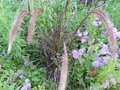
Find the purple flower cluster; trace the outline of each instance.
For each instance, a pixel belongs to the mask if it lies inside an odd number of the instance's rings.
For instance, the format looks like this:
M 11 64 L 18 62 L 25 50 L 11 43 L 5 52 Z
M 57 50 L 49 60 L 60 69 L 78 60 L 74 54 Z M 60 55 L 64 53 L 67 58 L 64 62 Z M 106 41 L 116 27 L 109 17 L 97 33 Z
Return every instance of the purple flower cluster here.
M 106 35 L 108 33 L 106 32 L 102 32 L 103 35 Z
M 100 5 L 104 4 L 104 1 L 99 1 L 97 2 L 99 6 Z
M 102 85 L 103 88 L 107 88 L 109 85 L 109 82 L 112 83 L 112 84 L 116 84 L 116 83 L 115 79 L 114 79 L 112 74 L 108 75 L 110 77 L 110 81 L 108 82 L 107 79 Z
M 110 56 L 109 48 L 108 50 L 108 45 L 104 44 L 103 43 L 102 48 L 99 52 L 99 53 L 104 54 L 109 54 Z
M 19 75 L 20 78 L 22 79 L 24 76 L 24 74 Z
M 82 37 L 82 32 L 81 34 L 80 30 L 77 31 L 77 36 L 80 37 Z
M 109 82 L 106 80 L 102 85 L 102 87 L 107 88 L 109 86 Z
M 56 53 L 56 57 L 59 58 L 60 58 L 61 55 L 58 53 Z
M 16 77 L 20 77 L 22 79 L 24 76 L 24 74 L 22 74 L 14 73 L 13 76 Z
M 120 64 L 116 64 L 116 67 L 120 67 Z
M 102 23 L 99 18 L 95 18 L 92 22 L 93 25 L 97 27 L 102 24 Z
M 89 35 L 88 34 L 88 32 L 86 31 L 82 34 L 85 36 Z
M 72 53 L 73 57 L 76 59 L 84 53 L 86 49 L 84 48 L 77 50 L 73 50 Z
M 12 82 L 14 80 L 12 79 L 8 79 L 8 82 Z
M 29 61 L 27 61 L 29 60 L 24 57 L 26 56 L 22 56 L 22 58 L 24 61 L 24 65 L 27 65 Z
M 78 51 L 77 50 L 73 50 L 72 53 L 73 56 L 76 60 L 79 56 Z
M 31 85 L 29 79 L 26 79 L 24 84 L 22 88 L 20 89 L 23 90 L 27 90 L 31 88 Z
M 55 11 L 54 16 L 57 16 L 57 13 Z
M 112 74 L 109 75 L 110 79 L 110 82 L 114 84 L 116 84 L 116 83 L 115 79 L 114 79 Z
M 89 34 L 87 31 L 83 32 L 83 34 L 79 31 L 81 30 L 78 30 L 76 35 L 79 37 L 82 37 L 81 42 L 81 43 L 85 43 L 87 38 L 88 38 L 88 34 Z
M 120 32 L 118 32 L 116 28 L 113 29 L 114 37 L 116 38 L 120 38 Z
M 111 78 L 110 81 L 111 83 L 116 84 L 116 82 L 114 78 Z
M 90 90 L 96 90 L 96 88 L 92 86 L 90 86 Z
M 94 57 L 95 61 L 92 62 L 92 65 L 96 67 L 99 67 L 109 62 L 106 60 L 110 58 L 109 56 L 100 56 L 96 55 L 95 59 Z
M 42 84 L 41 88 L 45 88 L 47 86 L 43 85 Z
M 71 13 L 74 15 L 77 13 L 74 11 Z
M 52 4 L 54 3 L 50 2 L 50 6 L 54 5 Z
M 111 77 L 109 78 L 112 78 L 114 76 L 111 74 L 107 76 Z

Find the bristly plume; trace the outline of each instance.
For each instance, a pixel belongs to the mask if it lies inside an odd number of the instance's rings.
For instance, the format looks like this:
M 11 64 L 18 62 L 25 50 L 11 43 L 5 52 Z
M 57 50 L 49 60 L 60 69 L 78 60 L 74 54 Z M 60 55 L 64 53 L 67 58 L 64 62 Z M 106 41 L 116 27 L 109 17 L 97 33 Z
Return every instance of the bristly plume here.
M 33 8 L 34 4 L 33 6 L 33 0 L 29 0 L 29 5 L 31 13 L 35 12 L 34 11 L 34 6 Z
M 25 10 L 24 10 L 19 13 L 21 14 L 19 14 L 14 22 L 14 24 L 10 34 L 9 40 L 8 51 L 8 55 L 10 53 L 12 46 L 13 41 L 15 37 L 17 31 L 23 19 L 26 14 L 29 14 L 29 11 Z
M 68 58 L 67 49 L 64 41 L 64 55 L 62 57 L 62 65 L 61 70 L 60 79 L 59 90 L 65 90 L 66 85 L 67 81 L 68 67 Z
M 29 44 L 32 40 L 33 34 L 32 36 L 33 32 L 33 29 L 35 25 L 37 14 L 38 16 L 39 12 L 43 12 L 43 9 L 41 8 L 37 8 L 39 9 L 36 9 L 32 15 L 31 20 L 30 18 L 30 23 L 28 29 L 28 36 L 27 39 Z
M 114 30 L 113 26 L 110 21 L 106 14 L 102 11 L 100 10 L 91 10 L 90 13 L 94 13 L 100 16 L 105 23 L 108 34 L 109 41 L 112 58 L 113 56 L 115 58 L 117 54 L 117 45 L 115 36 L 113 30 Z
M 109 43 L 110 47 L 111 55 L 113 58 L 116 58 L 117 54 L 117 45 L 115 36 L 113 30 L 114 30 L 113 26 L 110 21 L 108 17 L 103 11 L 95 9 L 94 9 L 90 11 L 84 18 L 81 22 L 79 26 L 75 29 L 73 34 L 74 34 L 73 38 L 71 40 L 70 47 L 71 47 L 74 40 L 75 40 L 75 36 L 77 32 L 82 25 L 84 21 L 88 18 L 88 16 L 94 13 L 95 14 L 99 15 L 105 23 L 108 34 Z

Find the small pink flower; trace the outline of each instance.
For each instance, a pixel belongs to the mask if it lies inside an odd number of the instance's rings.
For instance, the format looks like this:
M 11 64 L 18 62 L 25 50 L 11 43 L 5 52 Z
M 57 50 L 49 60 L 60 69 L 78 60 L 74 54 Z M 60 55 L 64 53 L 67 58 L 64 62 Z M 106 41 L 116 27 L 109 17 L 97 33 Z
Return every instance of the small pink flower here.
M 77 13 L 74 11 L 71 13 L 74 15 Z
M 87 40 L 83 39 L 82 38 L 81 43 L 85 43 L 86 41 Z
M 99 1 L 97 2 L 99 6 L 100 5 L 104 4 L 104 1 Z
M 111 78 L 110 81 L 111 83 L 116 84 L 116 82 L 114 78 Z
M 92 86 L 90 86 L 90 90 L 96 90 L 96 88 Z
M 73 56 L 76 60 L 79 56 L 78 51 L 77 50 L 73 50 L 72 53 Z
M 102 34 L 106 35 L 108 33 L 106 32 L 102 32 Z
M 24 76 L 22 73 L 21 75 L 18 76 L 22 79 Z
M 112 78 L 114 76 L 111 74 L 107 76 L 111 77 L 109 78 Z
M 105 83 L 102 84 L 103 87 L 106 88 L 109 86 L 109 83 L 106 79 Z
M 2 68 L 1 64 L 0 66 L 0 70 Z
M 94 61 L 93 63 L 92 61 L 92 65 L 96 67 L 100 67 L 102 64 L 102 63 L 98 61 Z
M 100 25 L 103 23 L 100 21 L 97 22 L 99 26 Z
M 84 48 L 82 48 L 78 50 L 78 55 L 80 55 L 80 56 L 84 53 L 86 49 Z
M 116 28 L 113 29 L 114 37 L 116 38 L 120 38 L 120 32 L 118 32 Z
M 111 74 L 107 76 L 111 77 L 109 78 L 112 78 L 114 76 Z
M 104 49 L 102 49 L 98 52 L 102 54 L 107 54 L 107 51 Z
M 31 80 L 27 79 L 26 78 L 25 83 L 29 83 L 30 81 Z
M 82 34 L 85 36 L 89 35 L 88 34 L 88 32 L 86 31 Z
M 116 67 L 120 67 L 120 64 L 116 64 Z
M 86 54 L 86 57 L 90 56 L 88 55 L 90 54 Z
M 43 84 L 41 88 L 45 88 L 45 84 L 44 86 Z
M 51 1 L 50 3 L 51 7 L 53 4 Z
M 97 27 L 98 26 L 102 24 L 102 22 L 98 19 L 100 18 L 95 18 L 92 22 L 93 25 Z
M 94 21 L 96 20 L 92 21 L 92 24 L 97 27 L 98 25 L 96 21 Z
M 30 80 L 28 79 L 26 79 L 24 85 L 23 83 L 23 87 L 19 90 L 29 90 L 31 87 Z
M 80 30 L 77 31 L 77 36 L 80 37 L 82 36 L 82 32 L 81 34 Z
M 104 54 L 108 54 L 109 52 L 108 45 L 104 44 L 103 43 L 102 48 L 99 52 L 99 53 Z
M 54 13 L 54 16 L 58 15 L 56 14 L 58 13 Z
M 10 79 L 9 78 L 8 82 L 12 82 L 14 80 Z

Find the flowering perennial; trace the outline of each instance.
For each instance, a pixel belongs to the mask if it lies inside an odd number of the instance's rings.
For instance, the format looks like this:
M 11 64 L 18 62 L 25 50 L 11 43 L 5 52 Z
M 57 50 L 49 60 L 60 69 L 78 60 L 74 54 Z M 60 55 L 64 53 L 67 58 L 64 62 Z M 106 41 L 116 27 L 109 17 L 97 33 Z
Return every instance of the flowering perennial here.
M 92 86 L 90 86 L 90 90 L 96 90 L 96 88 Z
M 73 57 L 76 59 L 84 53 L 86 49 L 85 48 L 81 48 L 83 49 L 79 49 L 77 52 L 77 50 L 73 50 L 72 53 Z
M 106 60 L 110 58 L 109 56 L 100 56 L 96 55 L 95 59 L 94 57 L 95 61 L 92 62 L 92 65 L 96 67 L 99 67 L 109 62 Z
M 109 83 L 106 79 L 105 83 L 102 84 L 102 87 L 107 88 L 109 85 Z
M 26 79 L 24 84 L 22 88 L 20 89 L 23 90 L 27 90 L 31 88 L 31 85 L 29 79 Z
M 95 18 L 92 22 L 93 25 L 97 27 L 103 23 L 98 19 L 100 18 Z

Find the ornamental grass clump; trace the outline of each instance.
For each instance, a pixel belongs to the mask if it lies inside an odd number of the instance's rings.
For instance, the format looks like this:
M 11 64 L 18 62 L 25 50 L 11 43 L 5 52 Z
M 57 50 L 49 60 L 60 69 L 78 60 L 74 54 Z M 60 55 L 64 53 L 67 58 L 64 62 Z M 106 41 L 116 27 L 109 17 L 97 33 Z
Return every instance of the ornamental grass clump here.
M 32 0 L 29 0 L 30 8 L 31 9 L 32 9 L 32 13 L 29 12 L 31 11 L 25 10 L 21 11 L 17 18 L 16 17 L 15 24 L 14 23 L 13 28 L 10 34 L 8 50 L 8 54 L 10 54 L 12 48 L 12 44 L 15 38 L 16 33 L 22 21 L 23 17 L 27 14 L 29 14 L 31 18 L 30 21 L 28 29 L 28 34 L 27 39 L 28 43 L 34 43 L 40 46 L 43 50 L 44 56 L 45 54 L 45 59 L 49 61 L 47 63 L 48 67 L 50 65 L 50 69 L 48 68 L 48 69 L 53 72 L 51 72 L 51 76 L 49 77 L 56 77 L 55 74 L 56 76 L 56 70 L 58 70 L 57 73 L 59 70 L 59 72 L 61 71 L 60 87 L 62 86 L 63 89 L 65 89 L 65 85 L 63 84 L 66 84 L 67 78 L 67 67 L 68 69 L 67 65 L 68 61 L 66 60 L 68 59 L 65 43 L 64 46 L 64 50 L 63 49 L 62 50 L 64 38 L 62 23 L 65 22 L 65 17 L 66 17 L 65 13 L 61 12 L 58 14 L 60 14 L 59 17 L 60 17 L 57 22 L 57 24 L 55 28 L 49 32 L 48 31 L 48 35 L 45 34 L 41 35 L 40 40 L 40 42 L 38 42 L 31 39 L 33 39 L 33 35 L 34 31 L 33 30 L 35 26 L 37 15 L 40 13 L 38 12 L 43 12 L 43 9 L 41 8 L 39 8 L 35 10 L 33 8 L 32 4 Z M 66 2 L 66 10 L 67 12 L 68 5 L 70 1 L 68 0 Z M 64 57 L 63 55 L 61 60 L 61 56 L 63 50 L 65 54 Z M 62 68 L 62 72 L 60 69 L 61 63 L 63 63 Z M 64 77 L 64 82 L 62 78 Z M 34 11 L 33 13 L 33 9 Z M 64 76 L 63 74 L 64 72 Z M 57 59 L 59 60 L 56 60 Z

